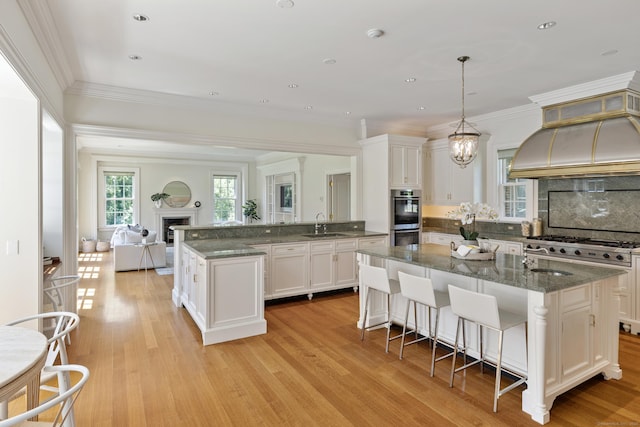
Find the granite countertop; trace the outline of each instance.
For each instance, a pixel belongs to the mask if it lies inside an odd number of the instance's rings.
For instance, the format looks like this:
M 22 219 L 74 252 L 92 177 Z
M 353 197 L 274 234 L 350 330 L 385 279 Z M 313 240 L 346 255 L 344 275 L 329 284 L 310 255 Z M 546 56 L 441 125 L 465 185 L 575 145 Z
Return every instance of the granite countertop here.
M 383 247 L 357 250 L 358 253 L 381 258 L 388 259 L 475 278 L 533 291 L 546 293 L 553 292 L 625 273 L 624 270 L 604 267 L 575 264 L 558 261 L 538 259 L 536 268 L 556 270 L 571 273 L 570 275 L 556 276 L 533 272 L 529 269 L 524 268 L 522 262 L 523 257 L 504 253 L 497 253 L 495 260 L 487 261 L 465 260 L 451 257 L 451 249 L 443 245 L 428 244 L 399 247 Z
M 206 259 L 236 257 L 262 255 L 266 253 L 261 250 L 253 248 L 252 245 L 295 243 L 299 242 L 304 243 L 318 241 L 382 236 L 386 236 L 386 233 L 367 231 L 359 231 L 330 232 L 326 235 L 320 234 L 319 237 L 309 237 L 309 234 L 298 234 L 271 236 L 267 236 L 263 235 L 249 238 L 219 239 L 186 240 L 181 243 L 190 248 L 200 256 Z

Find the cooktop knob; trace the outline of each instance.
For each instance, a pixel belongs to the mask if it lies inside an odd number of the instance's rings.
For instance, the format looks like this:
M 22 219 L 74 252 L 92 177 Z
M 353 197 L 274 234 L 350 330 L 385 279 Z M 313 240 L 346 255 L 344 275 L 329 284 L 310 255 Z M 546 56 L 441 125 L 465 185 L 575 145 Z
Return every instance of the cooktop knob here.
M 527 244 L 526 248 L 528 249 L 532 249 L 533 248 L 531 244 Z
M 624 256 L 620 254 L 616 256 L 616 259 L 622 261 L 624 258 Z
M 550 247 L 549 250 L 549 252 L 553 252 L 551 253 L 555 252 L 555 248 L 554 247 Z
M 560 253 L 564 254 L 565 252 L 566 254 L 566 250 L 563 248 L 561 248 L 560 251 Z
M 607 253 L 604 253 L 603 256 L 605 259 L 609 259 L 610 257 L 611 256 Z
M 576 249 L 575 252 L 574 250 L 575 255 L 581 255 L 581 251 Z

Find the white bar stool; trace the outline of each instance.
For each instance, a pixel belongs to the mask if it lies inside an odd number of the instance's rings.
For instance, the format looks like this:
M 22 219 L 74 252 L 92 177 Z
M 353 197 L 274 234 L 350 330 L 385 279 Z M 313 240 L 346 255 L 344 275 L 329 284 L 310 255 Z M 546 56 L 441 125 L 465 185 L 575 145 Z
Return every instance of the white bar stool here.
M 410 275 L 400 271 L 398 273 L 401 291 L 401 293 L 407 300 L 402 338 L 400 352 L 400 359 L 402 359 L 404 347 L 428 339 L 432 339 L 432 354 L 430 376 L 434 376 L 435 363 L 454 354 L 454 352 L 449 353 L 436 359 L 436 351 L 438 340 L 438 329 L 440 313 L 440 309 L 450 305 L 449 296 L 447 292 L 435 291 L 431 280 L 427 278 Z M 408 320 L 409 311 L 411 301 L 414 305 L 415 330 L 417 331 L 418 327 L 418 323 L 416 311 L 417 304 L 422 304 L 428 308 L 428 335 L 421 338 L 417 338 L 417 332 L 415 341 L 405 342 L 406 327 Z M 435 328 L 432 330 L 431 319 L 432 309 L 436 309 L 435 324 Z
M 391 295 L 400 294 L 400 285 L 398 281 L 393 279 L 389 279 L 385 268 L 371 266 L 364 264 L 359 264 L 361 283 L 366 286 L 365 304 L 363 322 L 361 336 L 361 340 L 364 340 L 365 330 L 374 328 L 385 324 L 387 329 L 385 352 L 388 353 L 389 349 L 389 342 L 403 336 L 401 333 L 390 338 L 391 318 L 390 308 L 391 310 L 390 299 Z M 369 298 L 372 290 L 386 294 L 387 306 L 387 320 L 378 324 L 366 326 L 369 306 Z
M 518 325 L 525 324 L 526 331 L 527 316 L 509 312 L 498 308 L 496 296 L 469 291 L 449 284 L 448 286 L 452 312 L 458 316 L 450 381 L 450 387 L 453 387 L 454 373 L 479 363 L 483 373 L 483 364 L 486 363 L 496 368 L 496 374 L 493 411 L 497 413 L 498 400 L 500 396 L 526 382 L 527 378 L 512 372 L 510 373 L 521 378 L 505 388 L 501 390 L 502 352 L 504 331 Z M 478 324 L 480 328 L 480 356 L 476 361 L 466 364 L 466 345 L 464 321 L 466 320 Z M 497 360 L 495 364 L 485 359 L 483 351 L 483 326 L 499 332 Z M 455 369 L 456 356 L 458 352 L 458 337 L 462 325 L 464 365 Z

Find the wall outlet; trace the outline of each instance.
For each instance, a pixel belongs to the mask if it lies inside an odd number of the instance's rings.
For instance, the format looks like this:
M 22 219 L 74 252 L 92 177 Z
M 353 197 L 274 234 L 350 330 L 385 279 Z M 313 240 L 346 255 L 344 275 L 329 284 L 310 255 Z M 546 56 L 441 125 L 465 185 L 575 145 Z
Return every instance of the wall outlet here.
M 265 232 L 266 234 L 270 234 L 271 232 L 271 230 L 270 229 L 266 229 Z

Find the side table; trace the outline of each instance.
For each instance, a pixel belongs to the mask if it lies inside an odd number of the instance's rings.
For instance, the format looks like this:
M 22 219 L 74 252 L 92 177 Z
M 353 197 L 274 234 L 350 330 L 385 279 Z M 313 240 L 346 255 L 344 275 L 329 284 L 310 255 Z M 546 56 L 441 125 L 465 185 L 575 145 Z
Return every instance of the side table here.
M 150 260 L 153 268 L 155 269 L 155 264 L 152 257 L 149 247 L 157 245 L 157 242 L 152 242 L 150 243 L 139 243 L 134 245 L 137 247 L 142 247 L 142 251 L 140 260 L 139 265 L 138 271 L 140 271 L 142 264 L 144 258 L 145 264 L 145 268 L 144 266 L 145 272 L 146 272 L 148 268 L 147 263 L 147 255 Z

